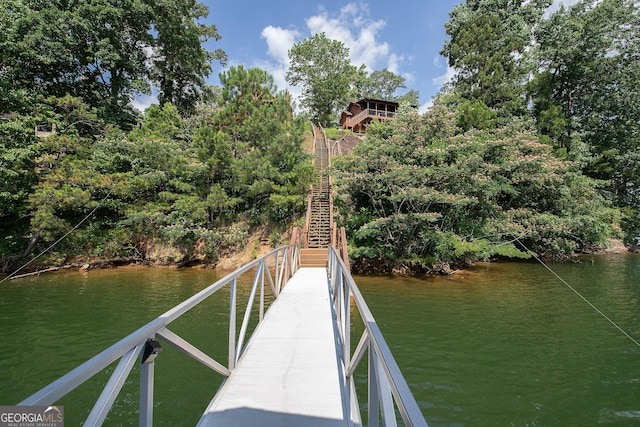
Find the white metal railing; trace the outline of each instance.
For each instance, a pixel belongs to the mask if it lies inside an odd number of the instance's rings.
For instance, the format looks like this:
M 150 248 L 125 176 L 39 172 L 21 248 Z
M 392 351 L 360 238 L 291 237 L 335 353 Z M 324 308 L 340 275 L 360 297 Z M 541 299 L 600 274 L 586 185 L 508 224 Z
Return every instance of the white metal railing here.
M 328 271 L 333 294 L 333 304 L 337 316 L 338 328 L 341 337 L 343 350 L 342 360 L 345 374 L 344 388 L 350 395 L 347 399 L 354 424 L 359 425 L 361 420 L 355 386 L 354 373 L 364 356 L 368 351 L 368 426 L 373 427 L 379 426 L 381 421 L 384 426 L 397 426 L 396 407 L 405 426 L 427 426 L 426 422 L 374 318 L 347 267 L 334 248 L 329 247 Z M 352 356 L 350 349 L 351 343 L 351 303 L 353 299 L 364 324 L 364 331 Z
M 255 298 L 259 287 L 259 322 L 263 319 L 265 308 L 265 277 L 269 284 L 275 300 L 285 283 L 299 267 L 299 252 L 297 246 L 283 246 L 244 266 L 216 282 L 142 327 L 18 404 L 24 406 L 38 405 L 43 406 L 51 405 L 120 358 L 120 360 L 85 422 L 84 426 L 97 426 L 102 425 L 136 361 L 141 360 L 140 379 L 139 426 L 151 426 L 153 415 L 153 389 L 154 367 L 153 356 L 146 362 L 139 356 L 154 352 L 156 336 L 215 371 L 228 377 L 245 350 L 245 338 Z M 227 285 L 230 289 L 228 366 L 224 366 L 167 328 L 167 325 L 190 310 Z M 255 270 L 251 290 L 239 334 L 236 325 L 236 294 L 237 280 L 240 276 Z

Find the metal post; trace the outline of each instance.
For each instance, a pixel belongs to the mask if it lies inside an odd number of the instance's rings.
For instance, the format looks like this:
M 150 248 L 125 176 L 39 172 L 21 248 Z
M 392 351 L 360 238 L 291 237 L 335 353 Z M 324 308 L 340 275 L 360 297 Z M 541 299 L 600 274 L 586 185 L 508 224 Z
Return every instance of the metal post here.
M 379 427 L 379 413 L 380 401 L 378 381 L 378 375 L 377 371 L 378 367 L 377 356 L 374 347 L 370 342 L 368 353 L 369 353 L 368 368 L 368 427 Z
M 264 314 L 264 282 L 265 270 L 268 268 L 266 264 L 266 261 L 263 261 L 260 266 L 261 266 L 262 270 L 260 277 L 260 305 L 259 318 L 259 322 L 262 322 Z
M 279 252 L 276 252 L 275 259 L 275 269 L 274 267 L 275 273 L 275 280 L 276 298 L 279 294 Z
M 334 300 L 334 307 L 337 318 L 337 322 L 338 326 L 342 329 L 343 324 L 342 323 L 342 302 L 341 298 L 342 292 L 341 293 L 339 278 L 340 274 L 337 272 L 336 277 L 332 277 L 332 293 Z M 344 336 L 344 330 L 340 331 Z
M 153 405 L 154 383 L 154 361 L 147 363 L 142 363 L 140 367 L 140 389 L 139 412 L 139 426 L 153 427 Z
M 242 353 L 245 336 L 248 328 L 251 312 L 260 276 L 262 272 L 261 269 L 263 264 L 259 264 L 256 271 L 254 278 L 247 305 L 241 326 L 240 332 L 238 337 L 236 350 L 235 355 L 235 361 L 237 362 Z
M 236 330 L 236 279 L 234 278 L 230 283 L 230 301 L 229 324 L 229 337 L 228 360 L 228 368 L 230 371 L 234 369 L 235 365 L 236 356 L 235 352 Z
M 341 280 L 344 291 L 343 293 L 344 315 L 344 329 L 343 338 L 344 364 L 347 368 L 350 364 L 350 299 L 350 290 L 348 281 Z
M 381 405 L 381 412 L 384 427 L 397 427 L 397 423 L 392 394 L 388 378 L 383 374 L 384 370 L 381 364 L 380 359 L 376 358 L 377 363 L 376 372 L 379 374 L 378 379 L 379 393 Z
M 331 277 L 330 276 L 331 284 L 331 288 L 334 298 L 337 300 L 338 296 L 336 284 L 336 277 L 340 272 L 340 266 L 338 262 L 337 264 L 335 253 L 331 251 L 330 269 Z
M 279 295 L 283 285 L 284 270 L 286 266 L 286 260 L 288 253 L 288 248 L 285 248 L 284 253 L 282 257 L 282 263 L 279 270 L 280 270 L 278 275 L 277 278 L 277 295 Z
M 89 415 L 85 421 L 84 426 L 101 426 L 106 418 L 112 406 L 128 375 L 136 361 L 140 352 L 144 346 L 144 343 L 141 343 L 123 355 L 121 359 L 99 397 Z

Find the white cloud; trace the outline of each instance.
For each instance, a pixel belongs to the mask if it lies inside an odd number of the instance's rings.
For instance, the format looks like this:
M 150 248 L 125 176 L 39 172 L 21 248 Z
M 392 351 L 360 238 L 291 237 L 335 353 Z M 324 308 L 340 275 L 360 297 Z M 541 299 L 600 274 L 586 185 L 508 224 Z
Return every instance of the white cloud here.
M 288 65 L 288 52 L 295 42 L 296 38 L 300 35 L 298 31 L 294 30 L 289 30 L 278 27 L 270 26 L 264 28 L 260 36 L 266 40 L 268 47 L 267 54 L 280 64 Z
M 289 64 L 288 52 L 295 42 L 312 35 L 324 32 L 328 38 L 340 41 L 349 49 L 350 59 L 357 66 L 364 64 L 370 70 L 386 68 L 395 73 L 400 74 L 401 65 L 407 57 L 392 52 L 388 43 L 379 41 L 379 34 L 386 24 L 384 20 L 371 20 L 370 12 L 366 4 L 349 3 L 341 9 L 337 15 L 331 15 L 324 9 L 320 9 L 316 15 L 309 17 L 306 21 L 308 33 L 304 34 L 296 29 L 286 29 L 269 25 L 262 30 L 261 37 L 267 42 L 267 49 L 268 59 L 253 65 L 266 70 L 272 75 L 279 88 L 286 88 L 296 100 L 300 93 L 300 89 L 289 86 L 286 82 L 285 77 Z M 402 74 L 408 81 L 412 81 L 414 77 L 410 74 Z
M 388 57 L 387 61 L 387 65 L 386 68 L 390 71 L 396 74 L 400 73 L 399 69 L 401 64 L 404 60 L 405 59 L 404 55 L 400 55 L 393 53 L 391 53 Z
M 420 114 L 422 114 L 429 110 L 433 105 L 434 103 L 433 99 L 431 99 L 425 103 L 421 105 L 420 104 L 419 110 L 418 110 Z
M 403 57 L 391 53 L 388 43 L 378 41 L 377 36 L 387 23 L 383 20 L 375 21 L 369 18 L 370 13 L 366 4 L 359 4 L 351 3 L 341 9 L 337 16 L 330 16 L 326 10 L 322 9 L 318 14 L 307 19 L 306 24 L 311 35 L 324 32 L 328 38 L 340 41 L 349 49 L 350 60 L 357 66 L 364 64 L 369 70 L 394 67 L 397 71 L 399 61 Z
M 445 72 L 441 75 L 437 76 L 433 78 L 432 79 L 433 84 L 437 85 L 437 86 L 441 87 L 445 84 L 452 81 L 452 80 L 455 76 L 456 72 L 454 68 L 450 67 L 447 63 L 447 68 Z
M 300 91 L 295 88 L 288 85 L 285 78 L 289 63 L 288 52 L 300 35 L 298 31 L 294 29 L 284 29 L 280 27 L 275 27 L 270 25 L 264 28 L 261 34 L 261 38 L 265 39 L 268 47 L 267 52 L 270 59 L 256 62 L 255 66 L 265 70 L 273 76 L 275 82 L 279 89 L 287 89 L 296 100 Z
M 149 107 L 154 104 L 158 104 L 159 103 L 157 95 L 157 90 L 154 89 L 153 94 L 149 95 L 143 94 L 135 96 L 131 101 L 132 106 L 139 111 L 143 112 Z

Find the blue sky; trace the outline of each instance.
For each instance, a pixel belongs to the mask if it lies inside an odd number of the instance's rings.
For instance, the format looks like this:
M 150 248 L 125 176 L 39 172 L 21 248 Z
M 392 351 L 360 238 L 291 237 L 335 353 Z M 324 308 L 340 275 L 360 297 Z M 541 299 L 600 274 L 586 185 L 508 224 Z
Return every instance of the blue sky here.
M 208 49 L 223 49 L 228 55 L 227 68 L 231 66 L 260 67 L 273 75 L 276 83 L 280 89 L 288 89 L 295 97 L 300 89 L 289 87 L 284 78 L 288 65 L 287 52 L 294 43 L 309 37 L 313 34 L 323 32 L 330 38 L 342 41 L 350 50 L 351 61 L 356 65 L 364 64 L 370 71 L 386 68 L 406 78 L 407 89 L 419 90 L 421 110 L 425 110 L 442 85 L 453 75 L 453 70 L 449 69 L 445 59 L 439 53 L 446 38 L 444 25 L 449 19 L 449 13 L 460 0 L 410 0 L 399 2 L 376 0 L 359 1 L 339 0 L 302 1 L 298 0 L 273 0 L 258 4 L 236 0 L 200 0 L 210 8 L 210 15 L 204 22 L 216 25 L 223 39 L 207 44 Z M 214 63 L 209 83 L 218 84 L 217 76 L 223 69 L 218 63 Z M 560 2 L 570 6 L 578 0 L 555 0 L 551 9 L 558 9 Z M 148 104 L 154 99 L 138 99 L 140 105 Z
M 273 0 L 258 8 L 246 7 L 242 2 L 223 0 L 205 0 L 211 11 L 210 16 L 223 38 L 216 44 L 229 54 L 229 65 L 257 66 L 271 72 L 280 88 L 288 88 L 295 96 L 300 88 L 289 88 L 284 80 L 287 67 L 287 52 L 293 43 L 309 37 L 314 33 L 325 32 L 328 37 L 342 41 L 349 49 L 352 62 L 356 65 L 365 64 L 370 71 L 386 68 L 404 77 L 408 88 L 420 91 L 421 103 L 427 102 L 438 90 L 447 73 L 446 60 L 438 55 L 445 39 L 444 24 L 448 19 L 448 13 L 458 1 L 454 0 L 393 2 L 378 0 L 351 2 L 343 0 L 324 0 L 317 2 L 304 2 L 288 0 Z

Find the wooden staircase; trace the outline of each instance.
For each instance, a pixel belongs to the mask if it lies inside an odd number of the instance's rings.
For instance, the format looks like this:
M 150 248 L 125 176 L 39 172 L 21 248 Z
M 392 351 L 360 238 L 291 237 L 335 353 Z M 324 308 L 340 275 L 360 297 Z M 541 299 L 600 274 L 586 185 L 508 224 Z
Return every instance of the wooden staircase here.
M 310 217 L 307 233 L 307 248 L 301 250 L 300 255 L 301 267 L 325 267 L 327 260 L 328 252 L 327 248 L 331 243 L 331 226 L 332 218 L 331 211 L 332 209 L 330 195 L 331 190 L 329 182 L 329 178 L 325 173 L 329 165 L 329 154 L 323 136 L 316 133 L 315 138 L 315 153 L 314 164 L 317 171 L 320 176 L 319 182 L 312 186 L 310 209 Z
M 314 188 L 311 203 L 311 214 L 308 232 L 308 248 L 327 248 L 331 242 L 331 210 L 328 192 L 328 177 L 321 177 L 322 182 L 318 185 L 319 189 Z

